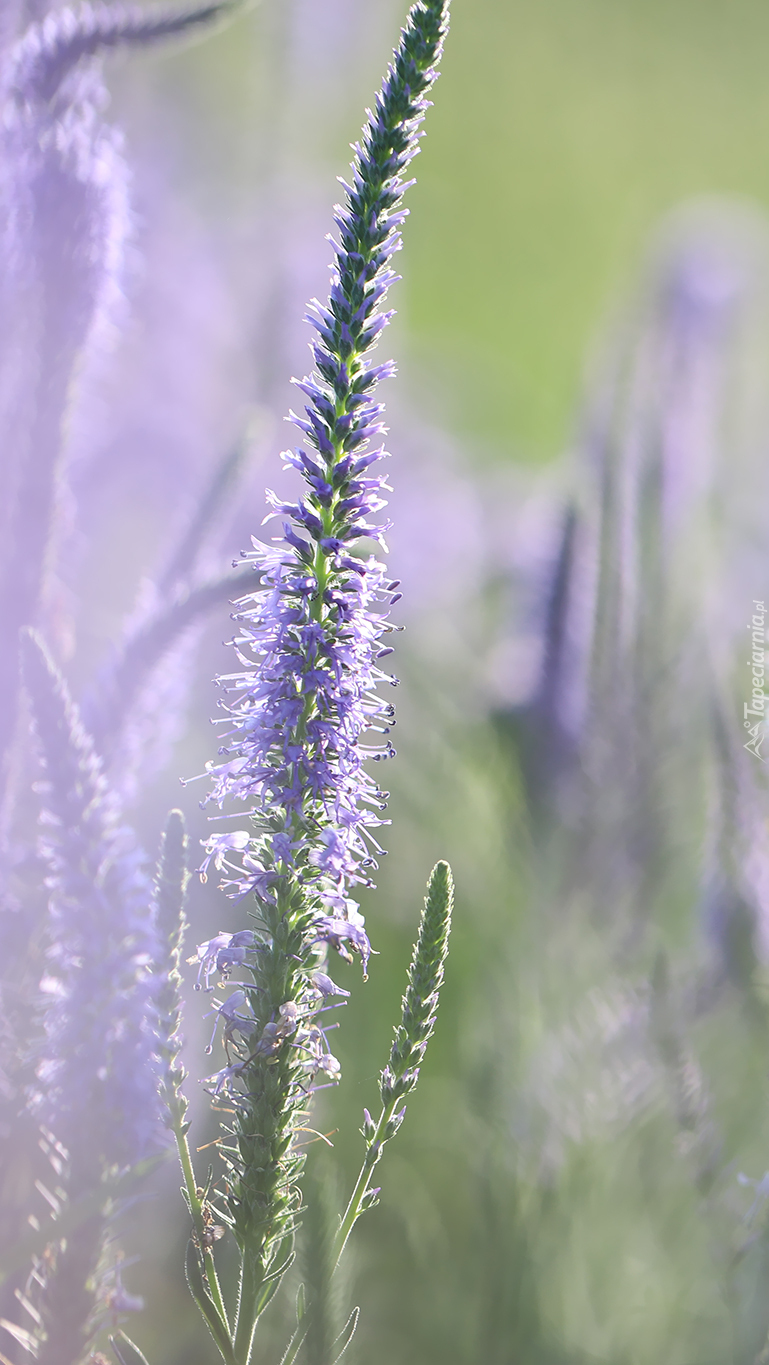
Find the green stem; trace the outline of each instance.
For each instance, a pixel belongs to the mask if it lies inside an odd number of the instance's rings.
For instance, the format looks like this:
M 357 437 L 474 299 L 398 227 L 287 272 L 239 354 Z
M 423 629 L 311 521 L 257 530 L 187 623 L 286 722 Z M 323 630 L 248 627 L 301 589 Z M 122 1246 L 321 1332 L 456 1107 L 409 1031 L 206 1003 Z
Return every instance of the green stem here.
M 311 605 L 311 615 L 319 622 L 323 620 L 324 594 L 329 580 L 328 557 L 318 544 L 315 553 L 313 568 L 316 577 L 317 587 Z M 325 536 L 332 534 L 336 507 L 342 496 L 340 492 L 336 490 L 328 507 L 315 506 L 315 510 L 321 517 Z M 329 475 L 334 469 L 344 455 L 343 442 L 337 441 L 333 448 L 333 454 L 328 465 Z M 336 400 L 334 408 L 335 419 L 348 414 L 349 394 Z M 357 352 L 353 352 L 347 362 L 349 374 L 354 375 L 360 367 L 360 358 Z
M 372 1139 L 367 1149 L 362 1166 L 335 1239 L 335 1248 L 336 1254 L 335 1269 L 338 1265 L 357 1218 L 364 1212 L 363 1202 L 368 1192 L 372 1175 L 381 1155 L 386 1128 L 403 1097 L 399 1095 L 391 1099 L 387 1106 L 383 1108 Z
M 234 1342 L 234 1357 L 235 1365 L 249 1365 L 258 1313 L 258 1295 L 263 1279 L 261 1268 L 257 1268 L 254 1259 L 246 1253 L 243 1258 L 237 1321 Z
M 212 1251 L 206 1247 L 206 1225 L 203 1212 L 203 1203 L 199 1195 L 186 1134 L 180 1123 L 175 1122 L 173 1129 L 196 1238 L 202 1255 L 206 1280 L 213 1303 L 229 1333 L 229 1322 Z M 227 1361 L 227 1365 L 237 1365 L 234 1356 Z

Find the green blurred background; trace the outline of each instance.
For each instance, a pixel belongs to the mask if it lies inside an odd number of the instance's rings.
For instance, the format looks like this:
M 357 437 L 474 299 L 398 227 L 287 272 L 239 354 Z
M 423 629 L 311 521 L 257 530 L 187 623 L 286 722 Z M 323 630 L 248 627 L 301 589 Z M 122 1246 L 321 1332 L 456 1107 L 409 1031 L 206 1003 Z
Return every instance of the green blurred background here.
M 769 11 L 755 0 L 560 0 L 463 0 L 453 9 L 452 30 L 413 192 L 397 305 L 405 331 L 399 347 L 407 384 L 433 419 L 500 458 L 544 461 L 561 452 L 569 433 L 588 345 L 629 279 L 658 219 L 684 198 L 715 195 L 739 196 L 765 204 L 769 193 L 767 52 Z M 334 195 L 333 177 L 349 163 L 347 145 L 355 136 L 402 17 L 390 0 L 354 9 L 347 54 L 342 43 L 301 66 L 301 84 L 292 82 L 284 46 L 291 42 L 292 14 L 261 3 L 252 15 L 191 51 L 122 77 L 126 94 L 146 82 L 164 90 L 178 134 L 179 170 L 195 180 L 202 200 L 242 199 L 273 155 L 297 178 L 307 173 Z M 315 0 L 313 29 L 323 28 L 325 0 Z M 340 31 L 338 6 L 328 6 L 329 28 Z

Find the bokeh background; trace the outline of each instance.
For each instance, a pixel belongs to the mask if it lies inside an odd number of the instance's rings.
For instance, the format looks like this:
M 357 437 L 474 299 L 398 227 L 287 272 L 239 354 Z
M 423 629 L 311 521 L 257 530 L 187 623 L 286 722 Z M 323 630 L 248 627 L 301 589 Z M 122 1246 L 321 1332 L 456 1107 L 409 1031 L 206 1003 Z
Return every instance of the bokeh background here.
M 451 859 L 459 898 L 440 1022 L 406 1124 L 381 1167 L 382 1203 L 355 1231 L 341 1307 L 363 1307 L 351 1359 L 407 1365 L 720 1365 L 765 1359 L 769 1265 L 759 1187 L 768 1160 L 767 1029 L 762 941 L 765 799 L 759 762 L 739 757 L 745 674 L 738 636 L 769 589 L 766 519 L 769 136 L 769 9 L 757 0 L 459 0 L 413 188 L 387 347 L 400 368 L 389 388 L 394 570 L 402 580 L 398 756 L 389 773 L 392 823 L 378 888 L 363 904 L 376 957 L 367 983 L 339 964 L 350 997 L 335 1044 L 345 1079 L 323 1097 L 316 1123 L 335 1143 L 311 1145 L 313 1174 L 323 1189 L 350 1185 L 361 1152 L 357 1129 L 387 1054 L 425 881 L 436 856 Z M 111 116 L 124 130 L 133 179 L 134 240 L 112 342 L 90 363 L 71 422 L 71 484 L 81 513 L 63 561 L 60 652 L 81 695 L 132 612 L 145 610 L 159 571 L 223 456 L 245 437 L 245 456 L 195 572 L 218 573 L 261 529 L 264 484 L 279 488 L 291 376 L 307 370 L 305 302 L 326 292 L 336 186 L 406 12 L 395 0 L 264 0 L 248 14 L 192 47 L 113 64 Z M 150 850 L 170 805 L 182 804 L 196 840 L 208 832 L 193 777 L 214 754 L 214 672 L 227 670 L 228 609 L 223 604 L 168 658 L 145 703 L 156 720 L 168 706 L 164 751 L 139 759 L 145 781 L 132 813 Z M 125 1277 L 148 1305 L 128 1330 L 161 1365 L 205 1365 L 214 1358 L 183 1286 L 184 1215 L 171 1163 L 131 1213 L 136 1263 Z M 623 647 L 597 660 L 595 621 L 622 577 L 624 526 L 606 469 L 632 483 L 677 401 L 685 409 L 675 450 L 696 515 L 675 524 L 655 574 L 644 557 L 617 617 Z M 569 641 L 559 687 L 589 693 L 569 716 L 541 709 L 569 504 L 578 508 L 583 575 L 567 603 Z M 207 1073 L 201 1000 L 190 992 L 185 1029 L 202 1169 L 215 1158 L 215 1131 L 196 1080 Z M 666 370 L 677 265 L 694 259 L 692 368 Z M 191 944 L 241 924 L 237 911 L 211 885 L 193 888 Z M 290 1290 L 272 1311 L 259 1361 L 278 1361 L 292 1311 Z M 701 314 L 709 363 L 697 370 Z M 643 496 L 626 504 L 642 525 Z

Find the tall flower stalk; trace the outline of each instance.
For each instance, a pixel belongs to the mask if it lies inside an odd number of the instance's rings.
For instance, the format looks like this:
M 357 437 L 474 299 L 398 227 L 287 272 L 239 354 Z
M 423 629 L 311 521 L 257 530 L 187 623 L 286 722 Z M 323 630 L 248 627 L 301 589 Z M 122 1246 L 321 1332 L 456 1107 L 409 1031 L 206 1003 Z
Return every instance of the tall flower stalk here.
M 318 1018 L 326 1000 L 340 993 L 322 969 L 329 945 L 349 961 L 358 953 L 365 973 L 371 949 L 352 889 L 370 885 L 387 796 L 363 765 L 390 757 L 393 707 L 377 693 L 381 684 L 396 682 L 382 670 L 388 609 L 399 597 L 381 559 L 356 553 L 360 541 L 373 541 L 384 549 L 383 407 L 373 397 L 378 382 L 393 373 L 392 362 L 374 364 L 370 355 L 391 314 L 382 308 L 395 275 L 389 262 L 400 245 L 405 170 L 418 149 L 419 135 L 447 26 L 447 0 L 419 0 L 413 7 L 356 153 L 345 201 L 334 213 L 339 234 L 329 302 L 312 302 L 314 372 L 297 384 L 308 400 L 304 416 L 290 415 L 306 440 L 284 458 L 304 478 L 304 494 L 290 504 L 269 493 L 270 517 L 282 518 L 282 534 L 271 548 L 256 542 L 245 558 L 262 577 L 259 590 L 236 602 L 238 672 L 222 679 L 225 734 L 210 799 L 222 806 L 233 798 L 248 802 L 251 828 L 211 837 L 203 871 L 213 859 L 234 897 L 254 896 L 254 929 L 217 937 L 199 948 L 201 982 L 239 969 L 244 979 L 214 1011 L 221 1024 L 229 1063 L 208 1082 L 232 1114 L 220 1147 L 228 1174 L 214 1213 L 235 1235 L 243 1264 L 237 1316 L 231 1328 L 206 1269 L 203 1246 L 189 1268 L 190 1284 L 225 1359 L 244 1365 L 250 1360 L 255 1324 L 289 1263 L 301 1200 L 298 1184 L 305 1158 L 297 1140 L 317 1078 L 333 1082 L 340 1072 Z M 362 742 L 367 730 L 379 736 L 377 743 Z

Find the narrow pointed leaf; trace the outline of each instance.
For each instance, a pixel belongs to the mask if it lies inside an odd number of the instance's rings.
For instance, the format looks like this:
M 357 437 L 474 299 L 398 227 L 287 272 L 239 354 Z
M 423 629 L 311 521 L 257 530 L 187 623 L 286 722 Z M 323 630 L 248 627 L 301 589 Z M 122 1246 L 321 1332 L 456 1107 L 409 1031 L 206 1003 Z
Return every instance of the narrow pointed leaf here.
M 17 1325 L 4 1318 L 0 1318 L 0 1327 L 4 1328 L 22 1348 L 34 1356 L 38 1355 L 39 1343 L 37 1339 L 33 1334 Z
M 226 1361 L 232 1361 L 232 1341 L 227 1325 L 222 1318 L 208 1291 L 200 1266 L 197 1250 L 191 1239 L 188 1243 L 185 1264 L 185 1274 L 190 1291 L 203 1316 L 216 1343 Z
M 285 1352 L 280 1362 L 280 1365 L 294 1365 L 305 1339 L 308 1329 L 300 1324 L 296 1329 L 291 1337 Z
M 333 1345 L 340 1346 L 339 1352 L 334 1361 L 334 1365 L 339 1361 L 350 1343 L 354 1335 L 358 1324 L 360 1313 L 360 1308 L 356 1306 L 351 1313 L 342 1331 Z
M 122 1331 L 118 1331 L 115 1336 L 109 1338 L 110 1345 L 120 1365 L 148 1365 L 146 1358 L 139 1349 Z

